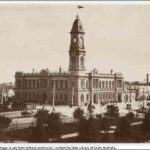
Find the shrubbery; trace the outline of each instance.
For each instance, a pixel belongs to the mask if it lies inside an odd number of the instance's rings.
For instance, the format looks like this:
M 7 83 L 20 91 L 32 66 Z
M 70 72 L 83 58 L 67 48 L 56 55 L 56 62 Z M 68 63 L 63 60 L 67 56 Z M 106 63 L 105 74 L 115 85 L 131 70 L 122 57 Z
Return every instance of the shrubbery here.
M 82 119 L 81 118 L 83 117 L 84 111 L 84 110 L 79 107 L 76 109 L 75 110 L 73 113 L 74 118 Z
M 122 119 L 121 117 L 118 125 L 114 134 L 115 135 L 115 139 L 119 142 L 129 142 L 130 138 L 131 130 L 130 131 L 131 124 L 130 120 L 126 117 L 122 117 Z
M 87 120 L 84 118 L 81 119 L 79 123 L 79 134 L 78 141 L 81 142 L 96 142 L 97 140 L 97 138 L 99 134 L 99 128 L 97 120 L 91 117 Z
M 145 117 L 143 121 L 142 128 L 145 134 L 147 134 L 147 135 L 150 140 L 150 109 L 145 115 Z
M 50 139 L 52 139 L 52 141 L 60 139 L 59 138 L 61 133 L 60 132 L 60 113 L 55 113 L 53 112 L 49 114 L 50 113 L 46 110 L 41 110 L 35 115 L 36 121 L 36 126 L 31 128 L 31 133 L 29 141 L 32 142 L 49 142 Z
M 107 106 L 107 111 L 104 115 L 109 118 L 118 118 L 119 116 L 119 110 L 118 106 L 110 105 Z
M 135 114 L 132 112 L 130 112 L 125 116 L 131 121 L 135 118 Z
M 9 126 L 12 120 L 9 118 L 0 116 L 0 131 L 1 131 Z

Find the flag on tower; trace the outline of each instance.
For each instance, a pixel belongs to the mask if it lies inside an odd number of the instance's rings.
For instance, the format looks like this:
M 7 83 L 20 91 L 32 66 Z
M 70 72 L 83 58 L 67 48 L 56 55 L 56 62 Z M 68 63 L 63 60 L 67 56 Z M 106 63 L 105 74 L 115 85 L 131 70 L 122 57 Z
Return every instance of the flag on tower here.
M 79 5 L 78 4 L 78 9 L 84 8 L 82 7 L 84 6 Z

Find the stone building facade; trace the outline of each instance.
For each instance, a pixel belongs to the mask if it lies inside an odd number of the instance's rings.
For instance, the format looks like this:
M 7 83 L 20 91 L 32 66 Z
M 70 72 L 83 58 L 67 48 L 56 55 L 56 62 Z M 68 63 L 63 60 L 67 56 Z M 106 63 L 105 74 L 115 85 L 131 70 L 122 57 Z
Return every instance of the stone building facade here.
M 69 67 L 68 72 L 63 72 L 61 67 L 57 73 L 49 72 L 49 69 L 43 69 L 38 73 L 34 72 L 30 73 L 16 72 L 15 77 L 16 86 L 15 91 L 16 99 L 21 100 L 26 102 L 45 103 L 50 103 L 52 104 L 55 100 L 55 104 L 68 105 L 72 104 L 77 105 L 83 106 L 89 103 L 99 104 L 104 103 L 122 102 L 122 95 L 125 91 L 123 77 L 121 73 L 113 73 L 113 71 L 107 74 L 99 73 L 97 69 L 93 69 L 91 72 L 87 73 L 86 70 L 86 52 L 84 42 L 84 35 L 85 33 L 81 22 L 78 15 L 74 22 L 70 33 L 71 37 L 70 41 L 69 60 Z

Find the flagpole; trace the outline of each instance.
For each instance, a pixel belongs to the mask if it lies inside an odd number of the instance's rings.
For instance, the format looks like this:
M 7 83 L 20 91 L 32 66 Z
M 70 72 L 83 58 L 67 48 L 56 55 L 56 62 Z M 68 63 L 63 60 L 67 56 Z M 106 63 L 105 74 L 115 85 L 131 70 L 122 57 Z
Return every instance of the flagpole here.
M 72 88 L 72 107 L 74 103 L 74 85 Z
M 1 104 L 3 104 L 3 87 L 2 90 L 2 97 Z
M 84 8 L 83 6 L 79 5 L 77 5 L 77 17 L 78 15 L 78 10 Z

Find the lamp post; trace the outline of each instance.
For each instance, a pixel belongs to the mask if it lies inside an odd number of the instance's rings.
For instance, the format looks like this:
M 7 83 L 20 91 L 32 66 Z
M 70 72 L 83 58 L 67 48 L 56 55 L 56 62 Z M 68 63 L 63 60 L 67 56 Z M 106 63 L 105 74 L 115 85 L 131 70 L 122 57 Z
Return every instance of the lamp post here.
M 115 83 L 114 87 L 115 85 L 115 91 L 114 89 L 115 93 L 115 104 L 117 104 L 117 74 L 115 72 L 114 77 L 114 83 L 115 81 L 114 85 Z
M 144 97 L 145 92 L 144 94 L 144 87 L 143 90 L 143 109 L 144 107 L 144 101 L 145 95 Z
M 71 106 L 75 105 L 74 104 L 74 89 L 75 89 L 73 84 L 72 91 L 72 99 Z
M 55 108 L 55 94 L 56 86 L 55 88 L 56 84 L 55 86 L 55 81 L 54 79 L 53 86 L 53 98 L 52 107 L 54 112 Z

